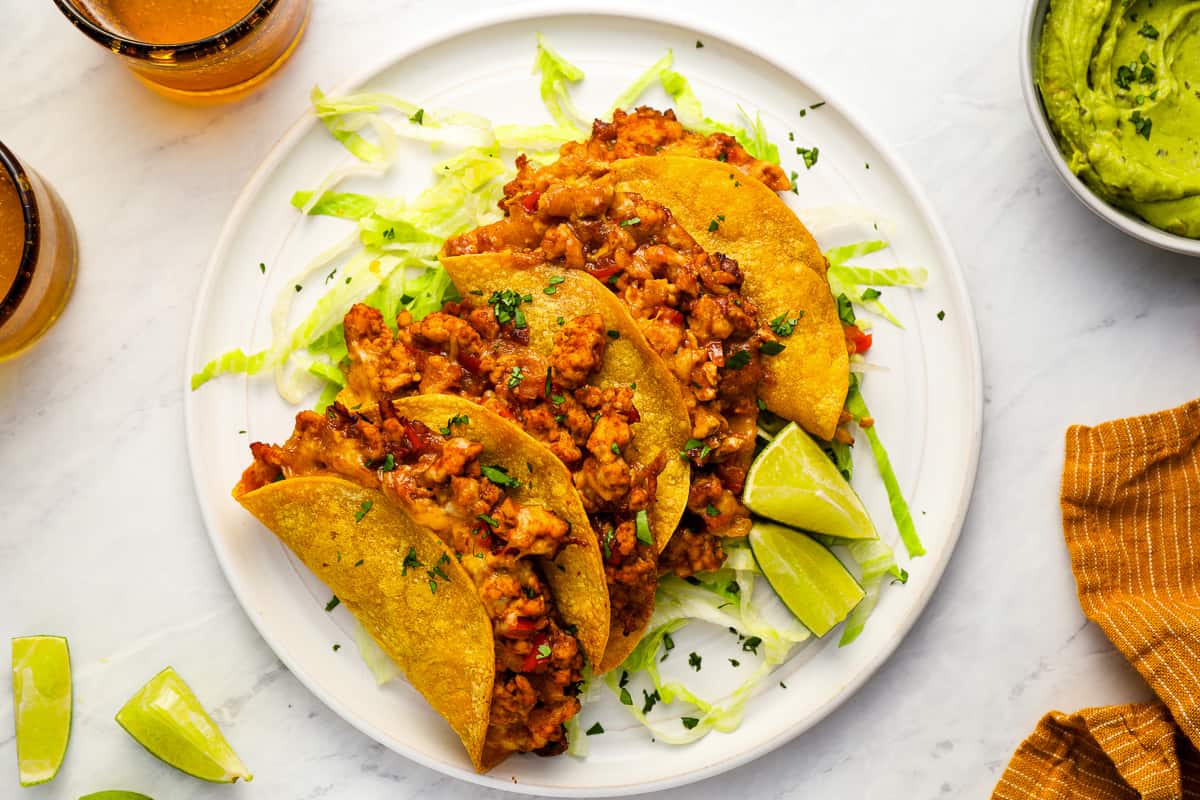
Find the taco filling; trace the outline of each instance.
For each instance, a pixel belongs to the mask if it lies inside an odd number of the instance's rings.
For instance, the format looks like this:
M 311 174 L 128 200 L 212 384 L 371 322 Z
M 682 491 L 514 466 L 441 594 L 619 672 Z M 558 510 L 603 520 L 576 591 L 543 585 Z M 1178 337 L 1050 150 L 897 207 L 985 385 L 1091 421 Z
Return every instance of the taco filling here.
M 759 409 L 755 388 L 761 379 L 764 354 L 780 346 L 779 337 L 758 319 L 756 306 L 740 294 L 742 275 L 734 260 L 705 252 L 664 207 L 633 194 L 615 191 L 611 180 L 603 179 L 577 186 L 560 183 L 548 187 L 530 212 L 520 185 L 532 178 L 526 163 L 519 178 L 511 185 L 506 218 L 447 241 L 446 256 L 513 249 L 533 264 L 548 260 L 568 268 L 585 270 L 605 283 L 623 299 L 651 345 L 665 361 L 684 392 L 693 430 L 682 454 L 692 462 L 693 474 L 685 521 L 660 557 L 660 569 L 686 575 L 718 568 L 724 559 L 719 537 L 744 537 L 749 531 L 751 517 L 739 499 L 754 450 Z
M 566 520 L 542 506 L 515 502 L 508 488 L 521 479 L 498 467 L 481 462 L 482 444 L 456 434 L 468 421 L 451 417 L 440 433 L 419 421 L 396 416 L 374 421 L 335 402 L 324 415 L 305 411 L 297 415 L 294 432 L 284 445 L 251 444 L 254 460 L 235 493 L 244 493 L 283 479 L 319 475 L 338 476 L 382 493 L 384 498 L 407 513 L 415 523 L 435 534 L 453 551 L 473 582 L 494 630 L 495 676 L 482 762 L 488 768 L 515 752 L 555 755 L 567 748 L 565 723 L 580 710 L 578 695 L 583 658 L 574 630 L 561 619 L 541 570 L 541 558 L 552 559 L 578 535 Z M 428 588 L 433 595 L 449 577 L 444 567 L 449 555 L 436 564 L 421 563 L 411 550 L 397 566 L 403 572 L 418 570 L 428 575 Z M 363 504 L 361 515 L 370 514 L 369 504 Z
M 399 314 L 395 335 L 377 310 L 361 304 L 353 307 L 344 320 L 349 361 L 344 403 L 357 398 L 396 398 L 414 394 L 450 394 L 468 398 L 517 423 L 524 431 L 547 446 L 570 471 L 601 547 L 609 589 L 612 628 L 629 634 L 642 629 L 650 617 L 657 578 L 657 548 L 649 531 L 647 511 L 656 498 L 658 476 L 667 458 L 663 453 L 647 464 L 634 464 L 627 457 L 633 436 L 631 426 L 641 420 L 630 386 L 597 386 L 610 335 L 598 313 L 561 320 L 548 355 L 530 348 L 522 296 L 512 292 L 451 303 L 418 321 L 406 311 Z M 373 403 L 364 403 L 363 413 L 373 418 L 377 413 Z

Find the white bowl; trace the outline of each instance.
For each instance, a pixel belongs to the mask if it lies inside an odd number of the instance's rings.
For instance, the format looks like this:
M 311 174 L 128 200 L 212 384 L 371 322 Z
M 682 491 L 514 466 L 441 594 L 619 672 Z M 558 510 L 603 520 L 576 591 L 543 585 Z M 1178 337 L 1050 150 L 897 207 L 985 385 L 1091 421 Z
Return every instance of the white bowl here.
M 1049 124 L 1039 91 L 1034 81 L 1034 67 L 1038 51 L 1043 23 L 1050 0 L 1034 0 L 1028 5 L 1023 22 L 1020 40 L 1021 44 L 1020 65 L 1022 88 L 1027 108 L 1040 141 L 1060 177 L 1082 203 L 1094 213 L 1119 230 L 1142 241 L 1163 249 L 1193 256 L 1200 257 L 1200 240 L 1173 234 L 1155 227 L 1135 216 L 1111 205 L 1096 194 L 1069 169 Z

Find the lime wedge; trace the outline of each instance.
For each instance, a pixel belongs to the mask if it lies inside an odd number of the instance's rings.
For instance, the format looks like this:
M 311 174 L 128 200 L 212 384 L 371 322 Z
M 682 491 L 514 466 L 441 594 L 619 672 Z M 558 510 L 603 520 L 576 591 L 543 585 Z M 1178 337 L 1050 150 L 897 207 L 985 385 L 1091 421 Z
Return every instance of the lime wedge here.
M 171 667 L 166 667 L 134 695 L 116 715 L 116 721 L 136 740 L 155 756 L 174 767 L 194 777 L 213 782 L 232 783 L 240 778 L 250 781 L 252 777 L 186 683 Z
M 845 539 L 877 539 L 877 532 L 861 500 L 816 442 L 795 423 L 790 423 L 763 450 L 751 465 L 744 488 L 743 501 L 752 512 L 790 526 Z
M 760 568 L 775 591 L 800 622 L 819 638 L 847 617 L 864 596 L 864 591 L 843 565 L 828 549 L 805 534 L 772 523 L 755 522 L 749 535 L 751 549 Z
M 110 790 L 93 793 L 79 798 L 79 800 L 154 800 L 146 795 L 135 792 L 117 790 Z
M 12 644 L 13 697 L 19 777 L 22 787 L 47 783 L 55 778 L 64 758 L 70 735 L 73 703 L 70 659 L 67 639 L 55 636 L 14 637 Z

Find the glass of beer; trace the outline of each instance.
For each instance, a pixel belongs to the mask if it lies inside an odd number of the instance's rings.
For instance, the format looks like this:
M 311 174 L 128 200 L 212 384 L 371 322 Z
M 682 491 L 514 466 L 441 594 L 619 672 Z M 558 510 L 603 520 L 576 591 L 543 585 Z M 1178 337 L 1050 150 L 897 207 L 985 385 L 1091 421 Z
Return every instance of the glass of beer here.
M 30 347 L 46 333 L 62 312 L 74 283 L 77 265 L 77 252 L 75 230 L 61 200 L 51 187 L 34 171 L 17 160 L 10 150 L 0 143 L 0 361 L 12 358 Z
M 312 0 L 54 0 L 60 9 L 76 27 L 121 58 L 137 77 L 152 88 L 172 98 L 202 102 L 237 98 L 257 87 L 283 65 L 298 44 L 307 22 Z

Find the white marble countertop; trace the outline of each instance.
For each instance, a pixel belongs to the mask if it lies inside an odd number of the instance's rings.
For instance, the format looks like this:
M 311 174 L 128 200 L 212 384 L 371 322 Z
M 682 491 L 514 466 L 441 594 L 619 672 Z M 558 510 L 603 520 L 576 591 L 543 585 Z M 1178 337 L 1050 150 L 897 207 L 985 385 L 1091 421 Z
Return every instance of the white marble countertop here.
M 49 1 L 0 0 L 0 138 L 56 185 L 74 216 L 82 246 L 79 285 L 63 319 L 33 354 L 0 367 L 0 637 L 50 631 L 70 636 L 76 670 L 75 730 L 66 764 L 55 784 L 19 792 L 23 798 L 71 798 L 103 788 L 131 788 L 173 800 L 233 796 L 277 800 L 500 796 L 443 777 L 384 750 L 333 715 L 286 671 L 248 622 L 222 576 L 202 526 L 186 461 L 180 376 L 194 297 L 212 244 L 241 184 L 287 125 L 303 111 L 311 85 L 334 86 L 387 57 L 397 39 L 462 21 L 476 4 L 467 1 L 316 0 L 310 31 L 291 63 L 266 89 L 237 105 L 197 109 L 170 104 L 144 89 L 113 59 L 71 28 Z M 680 20 L 728 18 L 733 37 L 829 85 L 908 162 L 942 216 L 965 269 L 980 328 L 985 368 L 985 436 L 974 502 L 956 554 L 929 608 L 893 657 L 858 695 L 809 733 L 751 765 L 663 796 L 985 798 L 1014 748 L 1044 711 L 1139 699 L 1147 694 L 1138 677 L 1080 611 L 1061 534 L 1058 495 L 1064 427 L 1180 404 L 1200 392 L 1200 261 L 1159 252 L 1124 237 L 1083 209 L 1059 182 L 1038 147 L 1022 105 L 1017 69 L 1018 3 L 925 2 L 920 16 L 907 4 L 761 0 L 743 17 L 719 3 L 679 3 Z M 218 788 L 186 778 L 149 757 L 111 722 L 116 707 L 167 662 L 184 672 L 258 776 L 252 784 Z M 13 734 L 0 732 L 0 787 L 17 796 Z M 12 706 L 0 697 L 0 730 Z

